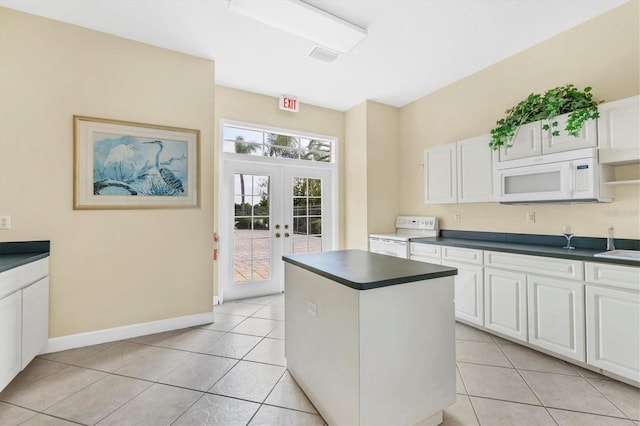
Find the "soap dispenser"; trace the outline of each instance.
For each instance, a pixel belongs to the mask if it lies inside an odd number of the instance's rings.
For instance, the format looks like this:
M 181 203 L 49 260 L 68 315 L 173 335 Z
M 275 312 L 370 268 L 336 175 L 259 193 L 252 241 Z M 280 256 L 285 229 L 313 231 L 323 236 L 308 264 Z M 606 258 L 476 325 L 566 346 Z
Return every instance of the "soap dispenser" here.
M 608 229 L 608 233 L 606 246 L 606 250 L 609 251 L 615 250 L 614 239 L 613 235 L 614 231 L 614 229 L 611 225 Z

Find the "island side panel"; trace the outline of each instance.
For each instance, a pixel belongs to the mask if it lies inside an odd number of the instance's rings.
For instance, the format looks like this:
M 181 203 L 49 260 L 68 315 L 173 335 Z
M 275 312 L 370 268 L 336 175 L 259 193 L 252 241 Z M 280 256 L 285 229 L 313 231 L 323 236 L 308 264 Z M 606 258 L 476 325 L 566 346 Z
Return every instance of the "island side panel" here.
M 291 264 L 285 262 L 285 354 L 289 371 L 328 424 L 360 424 L 358 413 L 359 395 L 358 291 Z M 309 313 L 308 302 L 316 305 L 316 316 Z
M 373 425 L 406 424 L 437 424 L 441 422 L 441 411 L 456 402 L 455 357 L 454 277 L 443 277 L 368 290 L 360 292 L 360 383 L 361 393 L 360 414 L 361 424 Z

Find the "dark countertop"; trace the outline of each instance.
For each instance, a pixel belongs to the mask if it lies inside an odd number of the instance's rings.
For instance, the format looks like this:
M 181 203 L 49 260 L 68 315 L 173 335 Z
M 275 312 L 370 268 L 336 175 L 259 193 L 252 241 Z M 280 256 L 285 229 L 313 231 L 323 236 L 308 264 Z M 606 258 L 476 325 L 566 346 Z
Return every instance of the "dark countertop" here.
M 566 239 L 562 236 L 490 233 L 467 231 L 451 231 L 441 230 L 441 237 L 413 238 L 409 241 L 416 243 L 442 245 L 465 248 L 505 252 L 517 254 L 529 255 L 585 261 L 624 265 L 640 266 L 639 261 L 594 257 L 594 254 L 604 252 L 604 248 L 598 246 L 606 244 L 598 238 L 574 237 L 571 242 L 577 249 L 571 250 L 561 248 L 566 244 Z M 627 249 L 637 249 L 636 240 L 621 240 L 615 239 L 616 248 Z
M 340 250 L 317 253 L 282 256 L 284 261 L 302 268 L 357 290 L 367 290 L 381 287 L 456 275 L 458 269 L 373 253 L 361 250 Z
M 49 256 L 50 248 L 50 241 L 31 241 L 29 242 L 6 242 L 0 243 L 0 272 L 8 270 Z

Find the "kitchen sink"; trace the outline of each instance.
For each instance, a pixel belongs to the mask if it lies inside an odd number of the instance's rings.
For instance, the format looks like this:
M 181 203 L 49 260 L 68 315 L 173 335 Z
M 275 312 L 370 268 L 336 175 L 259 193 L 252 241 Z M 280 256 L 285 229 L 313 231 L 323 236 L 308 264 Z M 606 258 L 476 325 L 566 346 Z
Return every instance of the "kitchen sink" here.
M 608 251 L 600 253 L 595 254 L 594 256 L 599 257 L 616 259 L 640 261 L 640 250 L 611 250 L 613 251 Z

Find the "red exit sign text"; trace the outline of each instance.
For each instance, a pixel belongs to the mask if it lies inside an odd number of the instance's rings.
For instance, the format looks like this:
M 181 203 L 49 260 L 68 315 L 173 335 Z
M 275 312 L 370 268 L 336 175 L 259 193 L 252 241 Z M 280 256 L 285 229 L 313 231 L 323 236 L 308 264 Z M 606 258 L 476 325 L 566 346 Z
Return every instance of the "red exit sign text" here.
M 297 99 L 291 97 L 285 96 L 280 96 L 279 104 L 279 108 L 282 110 L 297 112 L 299 111 L 299 105 Z

